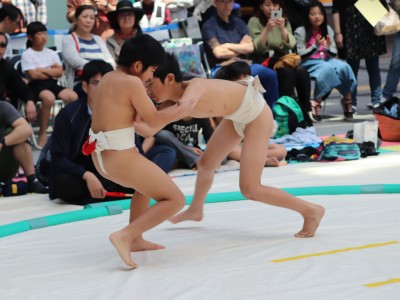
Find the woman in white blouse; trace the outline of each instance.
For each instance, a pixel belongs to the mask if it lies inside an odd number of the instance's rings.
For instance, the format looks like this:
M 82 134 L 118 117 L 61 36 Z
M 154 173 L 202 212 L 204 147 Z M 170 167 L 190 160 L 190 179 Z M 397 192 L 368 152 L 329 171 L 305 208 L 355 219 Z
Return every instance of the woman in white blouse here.
M 94 35 L 90 33 L 95 23 L 95 11 L 93 6 L 89 5 L 83 5 L 78 7 L 75 13 L 75 30 L 65 37 L 62 44 L 62 53 L 66 70 L 65 70 L 67 86 L 71 88 L 74 86 L 74 82 L 78 81 L 84 65 L 91 60 L 103 60 L 111 64 L 115 68 L 116 64 L 105 43 L 100 36 Z

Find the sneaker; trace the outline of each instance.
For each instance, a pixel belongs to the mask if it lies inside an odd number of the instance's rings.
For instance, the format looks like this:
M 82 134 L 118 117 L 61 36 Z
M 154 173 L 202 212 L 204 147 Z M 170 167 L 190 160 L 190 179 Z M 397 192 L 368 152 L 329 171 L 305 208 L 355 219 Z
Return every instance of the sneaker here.
M 319 122 L 322 120 L 321 113 L 321 103 L 317 101 L 313 100 L 311 100 L 311 110 L 309 113 L 311 120 L 315 123 Z
M 341 104 L 343 109 L 344 115 L 344 119 L 347 120 L 352 120 L 353 118 L 352 100 L 350 97 L 350 99 L 342 98 L 341 100 Z
M 371 110 L 376 109 L 374 108 L 378 108 L 381 103 L 379 102 L 377 103 L 372 103 L 367 105 L 367 108 Z
M 357 107 L 353 105 L 352 108 L 353 116 L 356 115 L 357 115 Z
M 49 189 L 36 179 L 35 180 L 31 185 L 30 183 L 28 186 L 28 190 L 30 193 L 47 194 Z

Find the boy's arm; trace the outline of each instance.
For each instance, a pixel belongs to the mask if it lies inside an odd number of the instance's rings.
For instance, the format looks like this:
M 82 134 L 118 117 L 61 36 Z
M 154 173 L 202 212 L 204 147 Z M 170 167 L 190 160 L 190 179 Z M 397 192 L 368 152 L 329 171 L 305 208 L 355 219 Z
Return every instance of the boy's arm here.
M 131 86 L 133 92 L 131 94 L 136 96 L 130 98 L 133 106 L 140 118 L 155 132 L 153 133 L 157 132 L 161 129 L 167 124 L 173 121 L 178 120 L 188 114 L 189 110 L 190 102 L 185 102 L 184 105 L 180 104 L 175 104 L 165 109 L 158 111 L 147 94 L 144 86 L 142 82 L 139 78 L 133 77 L 128 80 L 132 81 L 125 86 Z M 141 129 L 145 129 L 144 126 L 139 125 L 139 127 L 144 127 Z
M 146 123 L 142 121 L 135 121 L 134 124 L 135 132 L 141 136 L 145 138 L 149 138 L 154 136 L 157 132 L 157 130 L 151 127 Z

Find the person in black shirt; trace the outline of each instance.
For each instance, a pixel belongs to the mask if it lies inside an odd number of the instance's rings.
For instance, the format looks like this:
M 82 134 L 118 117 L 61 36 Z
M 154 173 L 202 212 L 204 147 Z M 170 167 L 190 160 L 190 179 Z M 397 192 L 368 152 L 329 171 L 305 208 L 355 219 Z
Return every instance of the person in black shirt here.
M 168 124 L 164 129 L 157 133 L 155 137 L 157 143 L 169 145 L 171 147 L 176 151 L 177 157 L 176 163 L 181 167 L 192 169 L 196 167 L 197 162 L 203 151 L 200 146 L 202 141 L 199 141 L 199 133 L 202 132 L 205 142 L 207 142 L 213 133 L 213 128 L 209 118 L 198 118 L 186 117 L 181 120 Z

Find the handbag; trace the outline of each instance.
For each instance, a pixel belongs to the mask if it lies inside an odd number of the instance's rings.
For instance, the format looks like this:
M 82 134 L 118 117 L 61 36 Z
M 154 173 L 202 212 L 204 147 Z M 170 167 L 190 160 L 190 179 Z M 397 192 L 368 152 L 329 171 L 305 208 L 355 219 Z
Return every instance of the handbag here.
M 275 70 L 286 67 L 291 67 L 289 68 L 295 69 L 298 67 L 301 62 L 301 58 L 298 54 L 294 53 L 289 53 L 291 54 L 287 54 L 280 57 L 279 58 L 274 65 L 273 68 Z
M 375 34 L 379 36 L 384 35 L 390 35 L 400 31 L 400 18 L 398 14 L 389 6 L 389 10 L 378 22 L 374 27 L 374 30 Z

